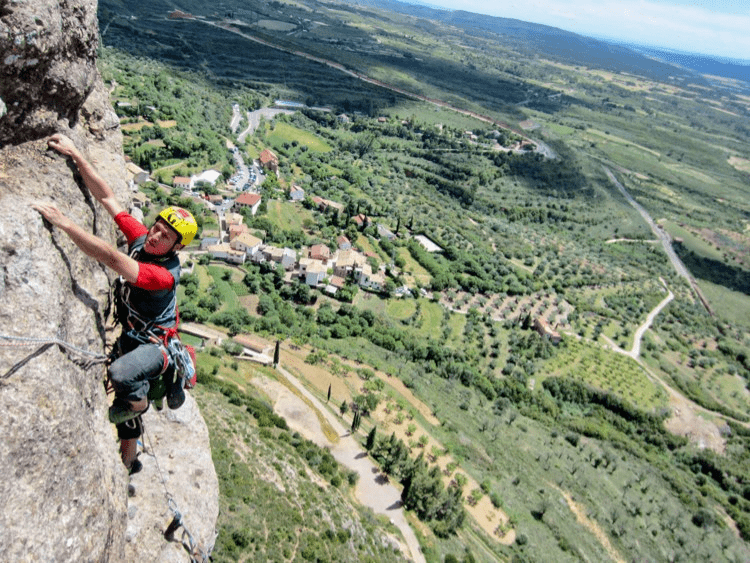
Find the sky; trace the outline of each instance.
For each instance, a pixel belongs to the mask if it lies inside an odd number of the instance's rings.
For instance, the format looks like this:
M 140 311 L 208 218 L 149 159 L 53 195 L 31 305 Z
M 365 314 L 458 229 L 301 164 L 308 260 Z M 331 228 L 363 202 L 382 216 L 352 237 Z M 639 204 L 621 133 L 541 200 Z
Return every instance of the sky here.
M 408 2 L 515 19 L 548 25 L 584 35 L 633 43 L 738 59 L 750 60 L 750 0 L 744 0 L 403 0 Z

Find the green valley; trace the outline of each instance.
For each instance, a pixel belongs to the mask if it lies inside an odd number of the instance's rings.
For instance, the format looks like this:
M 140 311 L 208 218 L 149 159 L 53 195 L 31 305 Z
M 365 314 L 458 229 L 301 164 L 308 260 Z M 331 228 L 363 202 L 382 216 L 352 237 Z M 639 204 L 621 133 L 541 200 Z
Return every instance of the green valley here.
M 100 69 L 121 122 L 127 155 L 153 177 L 140 188 L 149 198 L 146 216 L 164 202 L 192 207 L 203 230 L 189 252 L 179 295 L 182 319 L 223 333 L 224 346 L 206 345 L 199 355 L 197 398 L 211 433 L 222 498 L 215 561 L 388 561 L 402 558 L 389 519 L 354 506 L 357 477 L 273 414 L 273 398 L 261 381 L 290 386 L 277 370 L 237 358 L 243 346 L 231 339 L 248 334 L 282 344 L 280 361 L 319 401 L 308 408 L 350 427 L 386 480 L 403 491 L 405 512 L 426 561 L 746 561 L 750 556 L 750 357 L 750 222 L 747 173 L 750 97 L 704 77 L 628 54 L 608 66 L 597 57 L 566 54 L 470 22 L 444 21 L 426 9 L 411 15 L 353 3 L 308 1 L 223 3 L 221 7 L 188 1 L 177 18 L 172 4 L 100 1 Z M 279 157 L 278 175 L 269 173 L 257 189 L 264 201 L 256 214 L 244 212 L 243 224 L 265 242 L 303 254 L 316 244 L 336 249 L 343 234 L 387 280 L 378 291 L 359 286 L 351 277 L 335 296 L 270 262 L 229 265 L 200 252 L 199 243 L 220 231 L 215 209 L 171 186 L 174 178 L 213 169 L 222 174 L 213 194 L 231 198 L 232 145 L 250 162 L 267 149 Z M 299 110 L 266 119 L 241 143 L 229 128 L 233 103 L 244 113 L 273 106 L 279 100 L 296 102 Z M 668 235 L 693 282 L 678 273 L 660 241 Z M 654 222 L 652 227 L 610 179 L 608 170 Z M 295 185 L 305 189 L 303 201 L 290 202 L 289 191 Z

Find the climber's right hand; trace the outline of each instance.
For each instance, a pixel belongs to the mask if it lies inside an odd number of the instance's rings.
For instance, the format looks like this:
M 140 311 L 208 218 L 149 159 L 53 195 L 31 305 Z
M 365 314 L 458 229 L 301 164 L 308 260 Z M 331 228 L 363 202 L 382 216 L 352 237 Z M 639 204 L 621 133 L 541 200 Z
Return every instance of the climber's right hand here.
M 72 140 L 63 134 L 58 133 L 51 136 L 48 140 L 48 146 L 66 156 L 74 156 L 77 150 Z
M 37 203 L 32 205 L 32 208 L 39 212 L 43 217 L 53 225 L 58 227 L 64 230 L 72 224 L 72 221 L 67 217 L 54 205 L 45 203 Z

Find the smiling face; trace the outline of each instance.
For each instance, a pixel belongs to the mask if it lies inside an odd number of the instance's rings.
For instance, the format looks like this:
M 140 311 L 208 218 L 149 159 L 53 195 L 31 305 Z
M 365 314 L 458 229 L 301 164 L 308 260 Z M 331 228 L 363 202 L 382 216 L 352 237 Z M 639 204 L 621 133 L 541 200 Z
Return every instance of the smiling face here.
M 156 256 L 164 255 L 173 250 L 179 250 L 183 245 L 176 244 L 181 236 L 162 220 L 157 220 L 149 230 L 144 246 L 144 250 L 149 254 Z

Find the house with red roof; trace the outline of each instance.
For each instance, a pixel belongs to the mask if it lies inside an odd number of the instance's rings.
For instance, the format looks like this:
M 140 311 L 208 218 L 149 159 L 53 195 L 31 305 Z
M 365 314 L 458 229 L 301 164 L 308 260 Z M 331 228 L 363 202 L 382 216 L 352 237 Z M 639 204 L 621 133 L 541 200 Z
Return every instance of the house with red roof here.
M 309 253 L 309 257 L 315 260 L 319 260 L 325 262 L 331 258 L 331 253 L 329 248 L 324 244 L 316 244 L 311 247 Z
M 234 200 L 234 208 L 240 210 L 243 208 L 251 208 L 251 214 L 255 215 L 260 205 L 261 201 L 261 195 L 254 193 L 243 193 Z
M 278 157 L 272 151 L 268 149 L 264 149 L 261 153 L 259 157 L 259 162 L 261 166 L 264 170 L 270 170 L 274 172 L 278 172 L 278 163 L 279 165 Z

